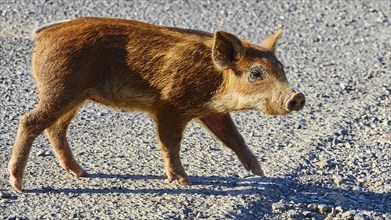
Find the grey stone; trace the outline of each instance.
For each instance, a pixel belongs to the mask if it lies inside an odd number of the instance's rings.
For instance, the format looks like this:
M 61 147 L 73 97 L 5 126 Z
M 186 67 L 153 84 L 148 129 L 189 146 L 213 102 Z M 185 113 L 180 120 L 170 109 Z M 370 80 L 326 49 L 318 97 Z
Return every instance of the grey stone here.
M 335 210 L 338 212 L 343 212 L 343 208 L 341 206 L 337 206 L 336 208 L 335 206 Z
M 346 218 L 349 219 L 353 217 L 355 213 L 354 211 L 347 211 L 342 213 L 342 218 Z
M 311 211 L 318 211 L 319 209 L 318 210 L 318 205 L 313 203 L 311 204 L 310 204 L 306 207 Z
M 302 213 L 304 217 L 310 217 L 312 214 L 312 212 L 308 211 L 303 211 Z
M 364 216 L 360 213 L 356 213 L 358 214 L 355 214 L 353 219 L 356 220 L 365 220 Z
M 335 184 L 339 185 L 341 182 L 343 178 L 339 175 L 333 175 L 333 179 Z
M 43 151 L 39 151 L 37 154 L 37 156 L 42 157 L 51 155 L 50 154 L 50 152 L 49 151 L 41 150 Z
M 290 217 L 297 217 L 299 215 L 297 211 L 293 210 L 288 210 L 287 213 Z
M 7 220 L 16 220 L 17 218 L 17 216 L 15 215 L 11 215 L 7 217 Z
M 285 211 L 286 209 L 285 205 L 282 203 L 273 203 L 272 206 L 272 210 L 277 211 Z
M 323 169 L 326 167 L 329 167 L 331 165 L 331 161 L 329 160 L 323 159 L 321 160 L 320 160 L 314 163 L 317 165 L 317 166 Z
M 318 207 L 320 213 L 325 215 L 326 214 L 330 212 L 331 211 L 331 207 L 325 204 L 319 204 Z
M 331 208 L 331 209 L 327 216 L 330 217 L 335 217 L 337 213 L 337 211 L 333 208 Z

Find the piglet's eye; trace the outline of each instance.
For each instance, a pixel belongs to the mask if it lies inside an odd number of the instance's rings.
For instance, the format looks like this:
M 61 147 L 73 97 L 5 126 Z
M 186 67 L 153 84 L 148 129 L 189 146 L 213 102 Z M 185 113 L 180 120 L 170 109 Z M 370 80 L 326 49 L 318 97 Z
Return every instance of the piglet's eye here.
M 257 68 L 258 69 L 252 69 L 250 72 L 249 77 L 249 81 L 251 82 L 255 82 L 255 81 L 263 79 L 264 75 L 263 71 Z

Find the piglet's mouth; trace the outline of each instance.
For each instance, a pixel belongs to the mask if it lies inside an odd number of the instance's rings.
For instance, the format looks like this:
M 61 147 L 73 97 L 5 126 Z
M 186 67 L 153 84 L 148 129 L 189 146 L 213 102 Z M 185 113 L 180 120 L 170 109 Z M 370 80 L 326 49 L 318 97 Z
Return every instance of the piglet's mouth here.
M 293 112 L 287 109 L 282 106 L 280 107 L 283 107 L 278 109 L 272 108 L 265 108 L 267 109 L 263 108 L 259 110 L 269 116 L 281 116 L 286 115 L 291 112 Z

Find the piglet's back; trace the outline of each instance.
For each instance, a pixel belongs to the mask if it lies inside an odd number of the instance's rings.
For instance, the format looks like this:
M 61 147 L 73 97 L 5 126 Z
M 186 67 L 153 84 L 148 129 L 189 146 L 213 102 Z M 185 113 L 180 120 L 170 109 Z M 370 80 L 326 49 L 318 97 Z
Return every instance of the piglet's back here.
M 131 20 L 104 18 L 79 18 L 69 21 L 61 21 L 38 28 L 32 35 L 36 42 L 36 56 L 32 59 L 41 61 L 39 65 L 42 66 L 43 61 L 54 67 L 65 69 L 75 75 L 76 74 L 87 81 L 90 87 L 94 87 L 94 92 L 102 96 L 113 94 L 123 97 L 106 97 L 111 100 L 129 98 L 122 95 L 124 93 L 121 89 L 130 86 L 142 93 L 151 93 L 175 105 L 184 107 L 201 105 L 215 93 L 222 81 L 221 76 L 216 70 L 212 58 L 213 34 L 201 31 L 159 26 Z M 45 68 L 49 72 L 35 71 L 39 74 L 55 74 L 52 68 Z M 203 95 L 195 95 L 199 93 Z

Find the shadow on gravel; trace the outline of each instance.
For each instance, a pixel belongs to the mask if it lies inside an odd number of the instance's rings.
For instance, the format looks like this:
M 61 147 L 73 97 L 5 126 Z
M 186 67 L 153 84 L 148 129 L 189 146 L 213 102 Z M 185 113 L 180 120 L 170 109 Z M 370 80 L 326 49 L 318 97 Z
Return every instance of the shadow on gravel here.
M 307 205 L 312 203 L 319 204 L 324 204 L 332 206 L 340 206 L 345 210 L 349 210 L 353 209 L 358 210 L 374 211 L 383 214 L 391 212 L 391 207 L 388 202 L 391 201 L 391 193 L 381 193 L 347 190 L 323 187 L 313 184 L 303 184 L 291 177 L 280 178 L 256 177 L 243 178 L 210 176 L 191 176 L 190 179 L 193 183 L 192 187 L 177 188 L 176 185 L 174 189 L 172 184 L 158 188 L 148 187 L 148 183 L 144 188 L 132 189 L 124 188 L 120 186 L 114 186 L 111 188 L 99 188 L 99 185 L 94 184 L 94 188 L 68 188 L 60 189 L 46 188 L 29 190 L 25 190 L 26 193 L 51 193 L 80 194 L 108 194 L 112 193 L 127 194 L 152 194 L 156 195 L 163 194 L 194 194 L 222 196 L 241 196 L 258 195 L 258 200 L 249 199 L 249 207 L 243 207 L 242 214 L 248 213 L 252 208 L 252 213 L 258 212 L 260 207 L 266 208 L 270 211 L 271 204 L 283 200 L 288 203 L 299 204 L 305 209 L 307 209 Z M 141 181 L 155 179 L 165 181 L 165 176 L 147 175 L 118 175 L 97 173 L 99 174 L 91 174 L 88 178 L 113 179 L 135 181 Z M 264 207 L 265 202 L 269 204 L 269 207 Z
M 124 179 L 141 180 L 160 179 L 166 179 L 166 177 L 162 175 L 163 176 L 151 175 L 140 175 L 122 174 L 111 174 L 97 173 L 95 174 L 89 174 L 87 178 L 107 179 Z

